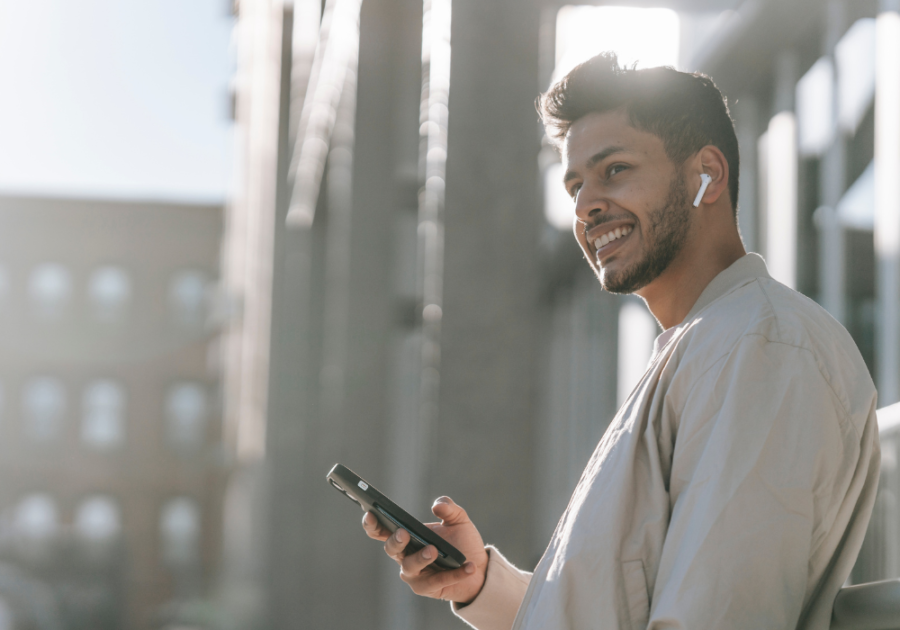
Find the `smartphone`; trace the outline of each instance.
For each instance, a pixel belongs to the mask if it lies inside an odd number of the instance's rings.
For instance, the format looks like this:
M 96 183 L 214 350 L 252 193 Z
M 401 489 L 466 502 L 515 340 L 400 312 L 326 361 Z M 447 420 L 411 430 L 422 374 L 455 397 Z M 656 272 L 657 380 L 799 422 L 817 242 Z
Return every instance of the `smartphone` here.
M 370 484 L 341 464 L 336 464 L 327 475 L 327 479 L 332 486 L 360 506 L 364 512 L 372 511 L 382 526 L 393 533 L 399 528 L 405 529 L 410 534 L 410 540 L 405 550 L 406 554 L 414 553 L 430 544 L 437 549 L 438 556 L 432 564 L 441 569 L 453 569 L 462 566 L 466 560 L 465 556 L 436 533 L 402 509 Z

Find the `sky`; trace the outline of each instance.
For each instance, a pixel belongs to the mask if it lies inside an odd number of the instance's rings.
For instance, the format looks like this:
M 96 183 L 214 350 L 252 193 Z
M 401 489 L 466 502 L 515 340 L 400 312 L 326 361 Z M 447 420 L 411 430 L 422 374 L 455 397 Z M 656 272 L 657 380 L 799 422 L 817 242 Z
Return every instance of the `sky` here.
M 220 203 L 229 195 L 232 169 L 232 124 L 229 117 L 228 85 L 233 75 L 232 21 L 227 0 L 0 0 L 0 194 L 173 201 L 185 203 Z
M 558 80 L 578 64 L 601 52 L 610 50 L 616 52 L 620 64 L 630 66 L 636 63 L 640 68 L 664 65 L 677 66 L 679 54 L 679 17 L 673 10 L 662 8 L 653 9 L 615 6 L 565 6 L 560 11 L 557 18 L 556 61 L 553 80 Z

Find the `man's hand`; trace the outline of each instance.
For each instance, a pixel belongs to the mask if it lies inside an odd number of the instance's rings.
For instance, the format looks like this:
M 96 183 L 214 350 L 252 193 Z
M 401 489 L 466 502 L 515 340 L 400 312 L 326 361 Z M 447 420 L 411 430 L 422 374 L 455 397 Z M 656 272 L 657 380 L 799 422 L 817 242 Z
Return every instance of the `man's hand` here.
M 465 511 L 448 497 L 439 497 L 431 508 L 434 515 L 441 519 L 441 523 L 426 523 L 428 527 L 463 553 L 468 560 L 461 568 L 450 570 L 440 570 L 430 565 L 438 555 L 435 547 L 430 545 L 408 556 L 403 553 L 409 541 L 409 533 L 401 527 L 392 536 L 390 531 L 382 527 L 373 513 L 367 511 L 362 520 L 363 527 L 369 537 L 385 542 L 384 551 L 401 566 L 400 577 L 418 595 L 455 602 L 465 605 L 474 600 L 484 584 L 488 559 L 481 536 Z

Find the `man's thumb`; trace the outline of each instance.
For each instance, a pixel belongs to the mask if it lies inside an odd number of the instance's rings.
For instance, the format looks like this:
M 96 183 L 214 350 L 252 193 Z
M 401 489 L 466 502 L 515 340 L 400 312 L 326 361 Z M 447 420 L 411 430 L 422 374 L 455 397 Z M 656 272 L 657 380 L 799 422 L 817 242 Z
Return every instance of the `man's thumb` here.
M 464 509 L 457 505 L 453 500 L 445 496 L 436 499 L 431 511 L 446 524 L 455 524 L 467 521 L 468 517 Z

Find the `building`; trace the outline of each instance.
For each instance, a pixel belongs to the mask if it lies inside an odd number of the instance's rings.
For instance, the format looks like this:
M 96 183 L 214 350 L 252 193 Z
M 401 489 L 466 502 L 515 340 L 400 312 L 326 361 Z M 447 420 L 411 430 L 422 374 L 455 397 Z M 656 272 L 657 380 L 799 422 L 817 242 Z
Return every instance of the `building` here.
M 158 628 L 170 602 L 200 597 L 206 592 L 219 556 L 223 489 L 228 460 L 221 441 L 218 326 L 213 310 L 222 226 L 222 207 L 70 199 L 0 197 L 0 377 L 3 404 L 0 425 L 0 577 L 0 628 Z

